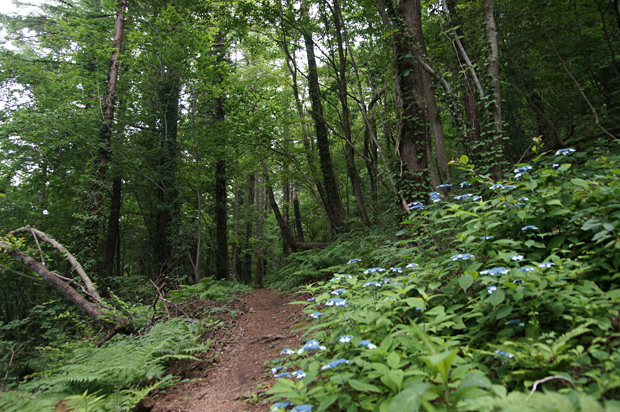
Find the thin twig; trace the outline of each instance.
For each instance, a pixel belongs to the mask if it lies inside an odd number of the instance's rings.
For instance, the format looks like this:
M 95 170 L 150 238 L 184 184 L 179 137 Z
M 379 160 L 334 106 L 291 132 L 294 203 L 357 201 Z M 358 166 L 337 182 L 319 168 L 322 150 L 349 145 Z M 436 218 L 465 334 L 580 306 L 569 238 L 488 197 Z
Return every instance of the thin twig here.
M 31 234 L 32 234 L 38 249 L 40 253 L 41 263 L 43 266 L 47 266 L 45 264 L 42 250 L 38 241 L 38 239 L 36 235 L 32 229 L 28 224 L 26 227 Z
M 534 394 L 537 389 L 538 385 L 546 382 L 552 380 L 563 380 L 567 381 L 572 385 L 575 390 L 579 391 L 572 380 L 569 378 L 559 375 L 553 375 L 542 379 L 535 381 L 532 389 L 525 401 L 527 402 L 532 395 Z
M 10 359 L 9 359 L 5 375 L 3 379 L 2 384 L 0 388 L 0 392 L 4 390 L 5 383 L 8 377 L 9 372 L 11 368 L 13 359 L 15 355 L 19 352 L 25 343 L 26 342 L 21 342 L 23 343 L 20 343 L 18 348 L 15 351 L 14 349 L 17 344 L 16 342 L 10 349 L 11 353 Z
M 0 263 L 0 268 L 16 275 L 35 281 L 37 281 L 37 279 L 28 275 L 24 274 L 24 273 L 13 270 L 1 264 Z

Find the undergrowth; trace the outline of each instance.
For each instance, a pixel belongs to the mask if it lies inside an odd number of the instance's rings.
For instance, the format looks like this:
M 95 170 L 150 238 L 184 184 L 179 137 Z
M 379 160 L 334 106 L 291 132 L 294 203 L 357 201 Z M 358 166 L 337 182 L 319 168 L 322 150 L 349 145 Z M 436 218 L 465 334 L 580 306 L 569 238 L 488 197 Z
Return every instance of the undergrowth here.
M 298 262 L 284 269 L 288 275 L 322 279 L 304 288 L 314 298 L 301 302 L 312 321 L 305 334 L 310 340 L 298 350 L 287 349 L 273 365 L 289 368 L 277 371 L 277 381 L 270 390 L 277 410 L 307 410 L 400 412 L 405 411 L 620 411 L 620 329 L 618 280 L 620 265 L 620 157 L 615 146 L 583 152 L 564 150 L 550 156 L 538 156 L 526 164 L 517 164 L 511 176 L 499 182 L 478 174 L 465 155 L 456 162 L 464 181 L 431 193 L 427 205 L 411 204 L 412 212 L 399 233 L 388 244 L 338 245 L 330 250 L 296 255 Z

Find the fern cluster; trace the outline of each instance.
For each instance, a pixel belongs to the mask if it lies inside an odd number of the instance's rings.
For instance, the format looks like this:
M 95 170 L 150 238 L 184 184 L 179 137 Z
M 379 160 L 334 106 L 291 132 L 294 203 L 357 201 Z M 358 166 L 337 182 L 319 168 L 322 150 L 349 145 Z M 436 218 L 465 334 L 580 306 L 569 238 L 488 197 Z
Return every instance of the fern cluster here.
M 88 410 L 94 412 L 129 411 L 145 396 L 153 389 L 169 381 L 172 378 L 164 374 L 171 361 L 197 359 L 191 354 L 207 350 L 209 346 L 199 343 L 202 325 L 179 320 L 156 324 L 149 332 L 141 336 L 118 337 L 103 347 L 79 346 L 69 352 L 55 357 L 56 366 L 41 373 L 19 386 L 18 391 L 9 391 L 0 393 L 0 409 L 8 411 L 52 411 L 61 400 L 75 402 L 89 403 Z

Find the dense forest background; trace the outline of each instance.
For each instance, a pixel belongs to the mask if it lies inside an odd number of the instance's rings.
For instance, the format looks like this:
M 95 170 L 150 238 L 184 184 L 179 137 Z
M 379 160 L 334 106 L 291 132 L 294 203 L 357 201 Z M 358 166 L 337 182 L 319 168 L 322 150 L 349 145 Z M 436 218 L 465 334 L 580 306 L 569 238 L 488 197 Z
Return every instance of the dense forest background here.
M 151 302 L 156 294 L 213 279 L 250 285 L 299 284 L 322 277 L 317 271 L 291 269 L 291 263 L 311 261 L 309 253 L 344 242 L 362 242 L 369 236 L 395 238 L 401 222 L 427 204 L 444 199 L 471 179 L 469 166 L 474 164 L 477 178 L 488 181 L 511 180 L 511 169 L 540 155 L 569 147 L 585 150 L 614 143 L 620 133 L 620 4 L 618 0 L 431 0 L 321 1 L 62 0 L 45 2 L 36 13 L 0 17 L 5 41 L 0 53 L 0 244 L 5 255 L 0 262 L 0 323 L 5 325 L 28 318 L 38 306 L 58 296 L 40 283 L 48 273 L 60 275 L 53 287 L 84 291 L 91 301 Z M 23 273 L 21 253 L 44 266 L 36 277 Z M 76 265 L 65 258 L 69 251 L 95 286 L 72 280 Z M 89 307 L 68 297 L 91 317 L 100 318 L 103 312 L 88 312 Z M 416 229 L 397 236 L 414 237 L 426 232 Z

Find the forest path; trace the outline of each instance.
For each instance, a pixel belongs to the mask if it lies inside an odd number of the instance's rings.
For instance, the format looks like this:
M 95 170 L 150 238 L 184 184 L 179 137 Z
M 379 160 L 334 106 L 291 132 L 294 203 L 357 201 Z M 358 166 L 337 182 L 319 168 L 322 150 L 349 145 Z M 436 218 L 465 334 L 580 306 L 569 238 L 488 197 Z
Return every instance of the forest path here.
M 276 358 L 284 347 L 294 348 L 300 345 L 302 332 L 292 333 L 291 329 L 301 317 L 301 305 L 287 305 L 293 298 L 280 297 L 272 291 L 265 289 L 256 289 L 242 298 L 244 310 L 230 333 L 232 338 L 229 344 L 218 350 L 217 363 L 210 367 L 205 378 L 177 386 L 155 397 L 155 405 L 152 412 L 241 412 L 245 411 L 258 412 L 269 411 L 271 403 L 263 402 L 248 403 L 246 399 L 256 393 L 258 382 L 269 388 L 274 380 L 264 362 Z

